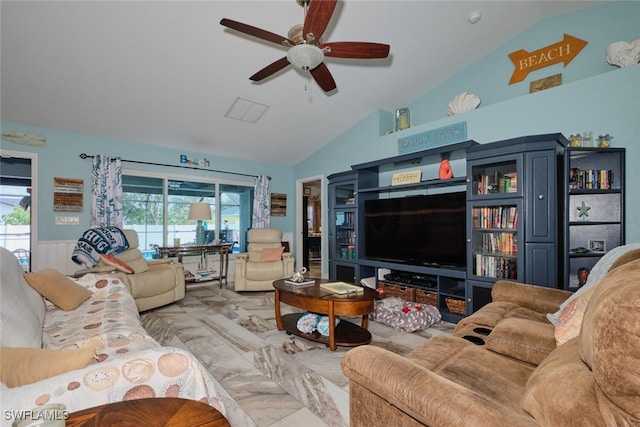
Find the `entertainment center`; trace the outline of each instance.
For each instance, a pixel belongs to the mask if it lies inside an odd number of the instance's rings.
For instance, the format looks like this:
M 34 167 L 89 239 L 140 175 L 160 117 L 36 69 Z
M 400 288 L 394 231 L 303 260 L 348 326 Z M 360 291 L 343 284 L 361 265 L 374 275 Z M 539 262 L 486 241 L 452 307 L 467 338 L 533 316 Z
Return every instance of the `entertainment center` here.
M 528 136 L 484 144 L 467 141 L 352 166 L 351 170 L 329 176 L 329 236 L 330 279 L 358 282 L 363 278 L 375 277 L 377 287 L 395 287 L 415 298 L 417 293 L 434 295 L 444 320 L 455 322 L 489 302 L 492 285 L 501 278 L 552 287 L 562 287 L 563 269 L 563 239 L 564 153 L 568 142 L 561 133 Z M 448 160 L 453 171 L 453 178 L 439 179 L 438 170 L 442 159 Z M 419 182 L 397 184 L 398 174 L 420 175 Z

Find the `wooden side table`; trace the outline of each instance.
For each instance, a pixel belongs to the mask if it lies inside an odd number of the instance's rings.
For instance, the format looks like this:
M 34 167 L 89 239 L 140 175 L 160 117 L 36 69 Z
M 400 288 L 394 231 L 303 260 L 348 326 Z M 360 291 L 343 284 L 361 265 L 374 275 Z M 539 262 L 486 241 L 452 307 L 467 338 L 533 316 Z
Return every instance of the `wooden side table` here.
M 208 404 L 198 401 L 179 398 L 145 398 L 111 403 L 71 413 L 66 422 L 66 427 L 101 427 L 120 426 L 181 427 L 185 426 L 196 427 L 230 427 L 229 422 L 220 412 Z

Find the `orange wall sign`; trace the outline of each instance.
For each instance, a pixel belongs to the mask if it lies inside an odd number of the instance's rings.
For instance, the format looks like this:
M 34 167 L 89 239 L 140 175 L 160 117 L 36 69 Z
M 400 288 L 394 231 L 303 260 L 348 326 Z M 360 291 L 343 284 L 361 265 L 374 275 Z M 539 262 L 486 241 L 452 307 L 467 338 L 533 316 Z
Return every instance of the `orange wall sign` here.
M 585 41 L 569 35 L 565 33 L 563 40 L 532 52 L 528 52 L 522 49 L 511 53 L 508 56 L 515 65 L 515 69 L 509 82 L 511 84 L 522 81 L 527 77 L 528 73 L 557 63 L 563 62 L 565 68 L 573 59 L 588 43 Z

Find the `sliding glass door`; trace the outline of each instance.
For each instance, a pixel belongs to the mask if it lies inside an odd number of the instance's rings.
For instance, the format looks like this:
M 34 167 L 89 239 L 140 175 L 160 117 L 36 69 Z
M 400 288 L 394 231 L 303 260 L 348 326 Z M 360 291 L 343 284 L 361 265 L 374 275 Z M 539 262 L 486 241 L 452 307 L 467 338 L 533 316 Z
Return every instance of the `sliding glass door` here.
M 192 178 L 182 179 L 144 176 L 125 172 L 123 178 L 124 228 L 133 228 L 138 232 L 140 249 L 148 259 L 155 255 L 155 247 L 173 245 L 174 239 L 180 239 L 180 245 L 195 244 L 197 219 L 189 219 L 189 208 L 192 203 L 208 203 L 211 208 L 212 220 L 204 222 L 205 230 L 204 242 L 208 244 L 219 242 L 238 242 L 234 247 L 235 253 L 243 248 L 247 230 L 250 226 L 253 200 L 253 185 L 233 184 L 213 181 L 207 182 Z

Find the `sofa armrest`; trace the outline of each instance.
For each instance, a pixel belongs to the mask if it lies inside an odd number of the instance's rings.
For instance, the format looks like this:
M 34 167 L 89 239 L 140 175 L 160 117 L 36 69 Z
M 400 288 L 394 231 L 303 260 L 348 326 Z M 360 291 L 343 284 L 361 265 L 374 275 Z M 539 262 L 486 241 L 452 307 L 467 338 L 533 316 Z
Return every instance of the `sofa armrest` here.
M 249 253 L 237 253 L 234 262 L 234 286 L 236 291 L 242 291 L 246 290 L 245 272 L 247 264 L 249 257 Z
M 573 293 L 568 291 L 540 286 L 521 283 L 511 281 L 501 280 L 494 283 L 491 293 L 492 301 L 510 302 L 535 311 L 541 313 L 555 313 L 559 308 L 559 306 Z
M 366 345 L 351 350 L 345 355 L 341 363 L 343 371 L 348 378 L 421 423 L 430 426 L 449 426 L 453 427 L 486 425 L 521 426 L 537 425 L 532 418 L 515 414 L 487 397 L 453 382 L 425 368 L 402 356 L 376 346 Z
M 74 272 L 73 277 L 80 277 L 86 274 L 92 273 L 96 274 L 105 273 L 109 273 L 117 271 L 117 270 L 114 266 L 106 265 L 98 265 L 92 268 L 77 270 L 78 271 Z
M 243 253 L 237 253 L 235 257 L 236 263 L 237 261 L 241 261 L 245 262 L 248 261 L 249 257 L 249 254 L 245 252 Z
M 168 264 L 177 263 L 177 258 L 158 258 L 160 259 L 156 259 L 147 261 L 147 265 L 148 264 L 150 268 L 155 265 L 163 265 Z

